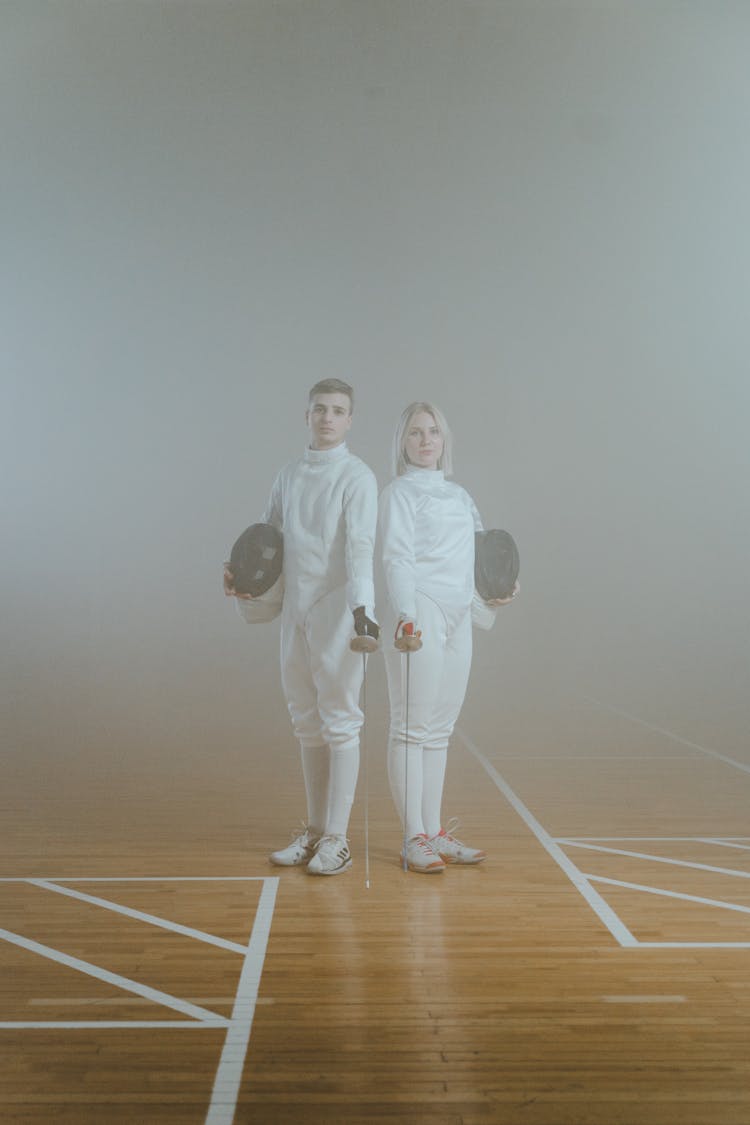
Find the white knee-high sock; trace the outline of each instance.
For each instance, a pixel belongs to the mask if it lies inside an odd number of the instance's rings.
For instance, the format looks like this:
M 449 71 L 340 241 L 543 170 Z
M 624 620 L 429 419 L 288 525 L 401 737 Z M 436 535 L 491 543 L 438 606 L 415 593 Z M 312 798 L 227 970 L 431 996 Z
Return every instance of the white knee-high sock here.
M 326 745 L 310 747 L 301 747 L 302 766 L 305 785 L 307 806 L 307 822 L 309 827 L 322 835 L 326 827 L 328 807 L 329 772 L 329 751 Z
M 325 828 L 325 834 L 346 835 L 357 782 L 359 763 L 359 740 L 355 739 L 345 744 L 330 747 L 330 763 L 328 813 Z
M 441 828 L 441 806 L 447 760 L 447 747 L 440 748 L 425 748 L 423 760 L 423 774 L 422 815 L 426 833 L 431 837 L 437 834 Z
M 391 738 L 389 742 L 388 755 L 388 774 L 392 797 L 403 826 L 405 836 L 409 838 L 425 832 L 422 816 L 423 767 L 423 750 L 421 745 L 409 745 L 408 754 L 408 788 L 406 774 L 406 752 L 403 740 L 399 738 Z

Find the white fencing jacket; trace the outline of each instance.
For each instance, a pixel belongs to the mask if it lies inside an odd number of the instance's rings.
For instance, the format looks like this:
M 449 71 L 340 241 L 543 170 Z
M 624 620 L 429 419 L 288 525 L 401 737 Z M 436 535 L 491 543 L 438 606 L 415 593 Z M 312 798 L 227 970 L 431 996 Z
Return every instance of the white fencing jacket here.
M 451 615 L 471 605 L 474 597 L 474 533 L 483 527 L 476 506 L 467 492 L 455 482 L 446 480 L 442 471 L 410 466 L 404 474 L 393 479 L 381 492 L 379 520 L 383 563 L 390 607 L 395 617 L 417 619 L 416 595 L 418 591 L 430 597 Z
M 337 588 L 344 587 L 349 609 L 364 605 L 370 617 L 374 612 L 373 554 L 377 515 L 377 484 L 373 471 L 343 443 L 329 450 L 306 449 L 301 459 L 285 466 L 275 479 L 263 519 L 281 530 L 284 541 L 284 616 L 303 617 L 318 600 Z

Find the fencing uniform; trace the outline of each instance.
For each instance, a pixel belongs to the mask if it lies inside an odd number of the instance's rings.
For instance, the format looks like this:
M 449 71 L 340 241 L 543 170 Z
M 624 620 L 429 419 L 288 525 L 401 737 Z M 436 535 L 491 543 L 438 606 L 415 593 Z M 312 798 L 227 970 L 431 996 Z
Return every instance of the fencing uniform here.
M 381 494 L 379 520 L 383 564 L 388 595 L 385 635 L 392 637 L 400 619 L 414 619 L 422 633 L 423 648 L 410 657 L 409 728 L 407 733 L 402 675 L 404 657 L 388 642 L 384 647 L 391 716 L 389 733 L 388 772 L 393 797 L 408 838 L 425 833 L 431 837 L 440 832 L 440 813 L 448 743 L 465 696 L 472 656 L 472 603 L 474 596 L 474 535 L 483 528 L 476 506 L 466 491 L 438 470 L 412 467 L 389 483 Z M 405 758 L 408 734 L 408 788 Z
M 281 624 L 281 662 L 282 684 L 295 734 L 300 743 L 308 803 L 308 824 L 319 832 L 345 834 L 355 790 L 359 759 L 359 732 L 363 721 L 359 698 L 362 676 L 362 659 L 348 648 L 353 629 L 352 610 L 362 604 L 372 618 L 374 599 L 372 561 L 377 514 L 377 483 L 371 470 L 343 444 L 327 450 L 306 449 L 301 459 L 284 467 L 276 479 L 262 520 L 279 528 L 284 537 L 284 595 Z

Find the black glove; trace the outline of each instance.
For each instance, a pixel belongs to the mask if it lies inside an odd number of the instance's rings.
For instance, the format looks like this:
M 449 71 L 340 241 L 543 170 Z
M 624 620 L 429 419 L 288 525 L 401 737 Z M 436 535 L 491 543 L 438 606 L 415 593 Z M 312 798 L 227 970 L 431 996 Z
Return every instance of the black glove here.
M 350 643 L 352 650 L 358 652 L 372 652 L 377 649 L 380 630 L 376 622 L 367 617 L 364 606 L 359 606 L 353 611 L 355 635 Z

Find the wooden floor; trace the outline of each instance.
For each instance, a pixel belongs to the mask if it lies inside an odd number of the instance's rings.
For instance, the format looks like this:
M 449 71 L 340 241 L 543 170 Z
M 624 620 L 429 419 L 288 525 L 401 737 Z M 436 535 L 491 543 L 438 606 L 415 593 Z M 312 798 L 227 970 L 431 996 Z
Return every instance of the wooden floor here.
M 461 837 L 488 850 L 487 863 L 430 877 L 402 873 L 397 860 L 399 840 L 385 783 L 379 724 L 369 730 L 370 888 L 365 887 L 363 774 L 351 829 L 354 869 L 328 880 L 268 866 L 266 851 L 283 844 L 303 809 L 295 748 L 282 727 L 278 744 L 241 755 L 235 746 L 179 758 L 146 751 L 107 758 L 12 759 L 3 796 L 4 847 L 0 865 L 0 1121 L 31 1123 L 220 1122 L 307 1125 L 746 1125 L 750 1120 L 750 762 L 739 747 L 710 740 L 587 701 L 563 699 L 541 711 L 519 714 L 491 734 L 467 712 L 451 752 L 444 813 L 462 816 Z

